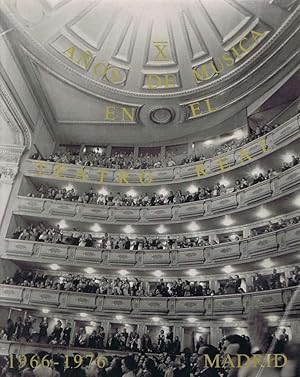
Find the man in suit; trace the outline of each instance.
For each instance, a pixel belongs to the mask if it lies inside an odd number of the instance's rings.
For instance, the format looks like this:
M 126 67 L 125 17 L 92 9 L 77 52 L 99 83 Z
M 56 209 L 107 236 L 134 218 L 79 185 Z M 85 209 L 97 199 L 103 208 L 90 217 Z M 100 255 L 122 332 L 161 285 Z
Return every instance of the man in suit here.
M 207 364 L 206 358 L 206 354 L 210 360 L 214 360 L 214 358 L 218 355 L 218 351 L 216 347 L 209 345 L 206 344 L 201 346 L 198 351 L 198 356 L 196 368 L 197 372 L 196 376 L 207 377 L 219 377 L 218 370 L 216 367 L 211 367 L 208 362 Z

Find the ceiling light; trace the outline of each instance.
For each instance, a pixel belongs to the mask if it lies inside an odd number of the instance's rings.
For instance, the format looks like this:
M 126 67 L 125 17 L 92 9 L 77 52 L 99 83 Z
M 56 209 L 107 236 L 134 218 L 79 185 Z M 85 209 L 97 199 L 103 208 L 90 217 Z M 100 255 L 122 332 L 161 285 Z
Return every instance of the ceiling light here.
M 168 190 L 165 188 L 161 188 L 158 192 L 159 195 L 161 195 L 165 196 L 169 194 L 169 190 Z
M 193 194 L 194 192 L 195 194 L 198 190 L 198 187 L 196 185 L 192 184 L 189 186 L 188 185 L 187 191 Z
M 193 221 L 187 225 L 187 229 L 192 232 L 196 231 L 200 229 L 200 226 L 195 222 Z
M 51 311 L 47 308 L 43 308 L 42 311 L 44 314 L 47 314 Z
M 188 275 L 192 277 L 194 277 L 198 275 L 198 271 L 195 269 L 189 269 L 187 272 Z
M 160 320 L 160 318 L 158 317 L 152 317 L 152 321 L 155 322 L 159 322 Z
M 270 315 L 266 317 L 268 320 L 268 321 L 273 322 L 274 322 L 278 323 L 279 317 L 275 315 Z
M 198 327 L 199 332 L 200 331 L 204 331 L 203 332 L 207 331 L 207 328 L 202 327 Z
M 299 195 L 293 200 L 293 204 L 298 207 L 300 207 L 300 195 Z
M 62 220 L 58 222 L 57 225 L 60 225 L 58 226 L 62 229 L 66 229 L 67 227 L 67 222 L 66 224 L 65 220 Z
M 102 188 L 99 190 L 98 189 L 98 194 L 101 194 L 105 196 L 109 194 L 110 193 L 106 190 L 108 189 L 105 189 L 104 187 Z
M 133 197 L 137 196 L 137 192 L 135 190 L 131 189 L 130 190 L 126 192 L 127 197 L 128 196 L 132 196 Z
M 223 186 L 228 187 L 230 185 L 230 181 L 226 180 L 228 179 L 222 178 L 219 182 L 220 185 L 225 185 Z
M 192 149 L 195 149 L 195 145 L 196 144 L 192 143 Z
M 75 188 L 70 184 L 69 184 L 63 188 L 66 189 L 68 191 L 72 190 L 73 189 Z
M 271 268 L 274 264 L 274 262 L 269 258 L 264 259 L 261 263 L 261 266 L 265 268 Z
M 234 320 L 234 318 L 229 317 L 225 317 L 224 320 L 226 323 L 232 323 Z
M 127 270 L 123 269 L 119 270 L 118 273 L 122 276 L 126 276 L 129 272 Z
M 293 157 L 293 153 L 289 152 L 287 152 L 281 157 L 283 158 L 281 158 L 284 163 L 288 163 L 288 164 L 292 162 L 293 160 L 292 155 Z
M 95 153 L 102 154 L 103 153 L 103 149 L 100 147 L 95 147 L 97 148 L 93 148 L 93 152 Z
M 80 316 L 83 318 L 85 318 L 89 315 L 86 313 L 82 313 L 84 312 L 80 313 Z
M 232 137 L 238 140 L 241 139 L 245 136 L 245 131 L 244 131 L 240 129 L 236 130 L 235 130 L 232 136 L 234 136 Z
M 221 221 L 224 226 L 229 226 L 235 223 L 234 222 L 234 221 L 231 216 L 227 215 L 226 215 L 222 221 Z
M 48 267 L 51 267 L 49 268 L 55 271 L 59 269 L 60 268 L 58 264 L 52 264 Z
M 101 232 L 102 230 L 101 226 L 98 224 L 96 223 L 92 225 L 90 229 L 91 231 L 97 233 L 97 232 Z
M 161 270 L 157 270 L 153 272 L 153 275 L 159 278 L 159 277 L 163 276 L 163 272 Z
M 127 234 L 133 233 L 134 232 L 134 228 L 130 225 L 126 225 L 123 229 L 123 231 Z
M 230 273 L 234 271 L 234 270 L 231 265 L 229 265 L 225 266 L 222 270 L 223 271 L 226 273 L 230 274 Z
M 95 269 L 90 267 L 87 268 L 86 267 L 84 271 L 88 274 L 92 274 L 95 273 Z
M 160 226 L 156 228 L 157 233 L 161 234 L 166 232 L 167 230 L 167 229 L 164 225 L 160 225 Z
M 269 217 L 271 214 L 271 212 L 264 207 L 262 205 L 256 212 L 256 216 L 261 219 Z
M 123 315 L 117 315 L 115 316 L 116 320 L 120 321 L 124 318 Z
M 259 175 L 259 174 L 264 172 L 263 169 L 259 167 L 255 167 L 251 172 L 251 174 L 252 176 Z
M 193 323 L 197 322 L 197 318 L 192 317 L 188 317 L 190 318 L 187 318 L 187 320 L 189 323 Z

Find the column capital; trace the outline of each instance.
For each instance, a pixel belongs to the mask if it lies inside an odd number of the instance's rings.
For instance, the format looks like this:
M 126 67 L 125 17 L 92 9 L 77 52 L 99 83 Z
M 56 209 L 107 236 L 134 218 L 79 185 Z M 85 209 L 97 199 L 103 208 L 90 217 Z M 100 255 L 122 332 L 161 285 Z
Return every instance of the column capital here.
M 25 146 L 11 145 L 0 145 L 0 182 L 9 183 L 13 183 L 17 174 L 19 170 L 19 163 L 22 155 L 25 149 Z
M 0 165 L 0 182 L 7 183 L 13 183 L 18 172 L 18 167 L 5 167 Z
M 4 165 L 7 166 L 11 164 L 15 166 L 19 164 L 20 160 L 21 157 L 25 149 L 25 146 L 15 145 L 0 145 L 0 164 L 4 166 Z

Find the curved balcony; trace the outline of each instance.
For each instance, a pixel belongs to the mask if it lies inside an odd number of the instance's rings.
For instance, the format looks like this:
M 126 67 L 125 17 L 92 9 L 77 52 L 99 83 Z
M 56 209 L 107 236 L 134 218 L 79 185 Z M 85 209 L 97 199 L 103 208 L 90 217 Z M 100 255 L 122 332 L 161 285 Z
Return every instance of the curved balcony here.
M 81 222 L 92 222 L 99 221 L 114 224 L 126 224 L 129 222 L 132 224 L 152 224 L 171 221 L 175 223 L 203 218 L 208 218 L 239 211 L 279 198 L 298 189 L 300 184 L 300 163 L 292 168 L 283 172 L 272 178 L 239 191 L 226 194 L 218 197 L 192 202 L 172 205 L 141 207 L 129 207 L 117 206 L 115 207 L 85 204 L 80 203 L 18 196 L 14 205 L 13 213 L 17 214 L 32 215 L 40 217 L 56 218 L 61 217 Z
M 59 164 L 59 169 L 55 163 L 33 160 L 28 159 L 22 166 L 22 171 L 25 176 L 33 176 L 58 178 L 67 180 L 82 181 L 96 184 L 103 183 L 118 185 L 150 186 L 171 183 L 177 183 L 200 179 L 222 173 L 250 163 L 285 146 L 299 138 L 299 115 L 293 117 L 289 120 L 269 133 L 237 149 L 201 162 L 197 162 L 190 164 L 166 168 L 161 168 L 145 170 L 125 170 L 109 169 L 97 167 L 84 167 L 68 164 Z
M 240 263 L 267 257 L 271 257 L 278 256 L 297 251 L 300 245 L 300 224 L 294 224 L 287 228 L 234 242 L 217 244 L 215 245 L 196 248 L 163 250 L 143 250 L 139 251 L 131 250 L 112 250 L 89 248 L 84 248 L 75 246 L 37 242 L 6 239 L 3 248 L 2 257 L 18 260 L 24 260 L 34 263 L 51 263 L 58 262 L 63 265 L 82 266 L 88 266 L 92 265 L 104 268 L 119 268 L 130 267 L 143 270 L 147 269 L 164 267 L 165 269 L 188 268 L 192 268 L 196 265 L 210 268 L 217 265 L 223 265 L 227 262 Z
M 253 306 L 265 312 L 282 312 L 289 303 L 295 291 L 292 310 L 300 308 L 300 297 L 299 290 L 295 287 L 279 289 L 274 290 L 241 294 L 216 296 L 171 298 L 157 297 L 105 296 L 90 294 L 84 294 L 72 292 L 54 291 L 42 289 L 14 286 L 0 285 L 0 303 L 4 306 L 15 305 L 33 308 L 48 307 L 52 307 L 61 310 L 81 310 L 94 313 L 98 315 L 118 312 L 127 313 L 132 315 L 141 316 L 149 314 L 157 314 L 169 317 L 180 316 L 184 316 L 194 314 L 206 318 L 214 316 L 220 316 L 232 314 L 247 314 Z

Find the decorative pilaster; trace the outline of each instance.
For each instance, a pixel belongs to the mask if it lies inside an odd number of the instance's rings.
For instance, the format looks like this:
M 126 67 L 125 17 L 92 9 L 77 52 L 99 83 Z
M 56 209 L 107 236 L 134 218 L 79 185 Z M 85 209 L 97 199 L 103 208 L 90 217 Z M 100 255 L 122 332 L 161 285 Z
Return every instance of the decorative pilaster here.
M 0 145 L 0 182 L 13 183 L 14 180 L 18 172 L 20 159 L 24 151 L 25 147 L 16 145 Z
M 0 204 L 0 224 L 1 224 L 5 213 L 14 182 L 19 170 L 19 165 L 20 159 L 23 153 L 25 148 L 24 146 L 10 145 L 4 145 L 0 147 L 0 195 L 1 199 Z

